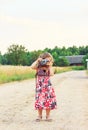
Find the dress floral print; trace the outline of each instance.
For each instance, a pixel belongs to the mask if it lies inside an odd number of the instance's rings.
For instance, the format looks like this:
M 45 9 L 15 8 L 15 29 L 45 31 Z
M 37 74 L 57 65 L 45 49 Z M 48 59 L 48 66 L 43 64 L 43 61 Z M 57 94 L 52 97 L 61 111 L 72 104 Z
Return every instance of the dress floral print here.
M 54 88 L 53 88 L 50 80 L 50 76 L 48 75 L 46 76 L 37 76 L 36 79 L 36 87 L 35 102 L 35 109 L 51 109 L 51 110 L 56 108 L 57 106 L 55 93 Z

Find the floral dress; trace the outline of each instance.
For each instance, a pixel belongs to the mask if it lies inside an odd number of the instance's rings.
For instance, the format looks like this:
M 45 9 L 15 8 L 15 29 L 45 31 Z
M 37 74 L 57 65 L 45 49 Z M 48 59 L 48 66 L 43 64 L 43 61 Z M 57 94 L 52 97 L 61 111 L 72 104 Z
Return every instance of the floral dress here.
M 44 110 L 48 109 L 52 109 L 51 110 L 56 108 L 57 107 L 56 98 L 55 92 L 53 87 L 52 86 L 50 79 L 50 74 L 49 73 L 51 72 L 47 71 L 49 72 L 44 75 L 37 75 L 36 78 L 36 87 L 35 102 L 35 109 L 46 109 Z

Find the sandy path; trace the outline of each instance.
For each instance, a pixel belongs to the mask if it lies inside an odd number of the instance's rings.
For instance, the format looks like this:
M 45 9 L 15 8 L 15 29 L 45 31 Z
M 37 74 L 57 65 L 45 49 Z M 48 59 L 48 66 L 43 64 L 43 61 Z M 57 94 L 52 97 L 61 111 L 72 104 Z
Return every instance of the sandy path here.
M 35 122 L 35 120 L 37 116 L 37 111 L 34 110 L 34 104 L 35 84 L 35 80 L 28 80 L 20 82 L 9 83 L 1 85 L 0 86 L 0 130 L 88 130 L 88 78 L 85 71 L 70 71 L 72 72 L 67 72 L 60 74 L 54 75 L 51 79 L 54 86 L 57 98 L 58 107 L 56 110 L 52 111 L 51 112 L 51 117 L 53 118 L 53 122 L 48 122 L 44 121 L 40 122 Z M 45 112 L 44 110 L 43 116 L 45 119 Z

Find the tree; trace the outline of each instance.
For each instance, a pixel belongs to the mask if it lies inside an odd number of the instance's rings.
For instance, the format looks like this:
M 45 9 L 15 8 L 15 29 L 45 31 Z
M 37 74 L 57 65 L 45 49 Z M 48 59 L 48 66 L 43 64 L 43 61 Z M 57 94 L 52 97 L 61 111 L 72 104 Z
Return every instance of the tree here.
M 52 55 L 54 59 L 54 66 L 58 66 L 58 61 L 59 63 L 58 58 L 59 56 L 58 55 L 55 51 L 52 53 Z
M 2 64 L 2 55 L 0 51 L 0 64 Z
M 39 56 L 42 52 L 41 50 L 39 50 L 37 51 L 28 52 L 27 54 L 28 64 L 26 65 L 31 65 Z
M 79 54 L 82 55 L 86 55 L 88 52 L 88 46 L 84 47 L 85 46 L 80 46 L 79 49 Z
M 67 51 L 65 47 L 63 46 L 61 50 L 60 56 L 61 55 L 62 56 L 66 56 L 67 55 Z
M 8 49 L 7 56 L 8 64 L 15 65 L 26 65 L 27 63 L 27 49 L 25 49 L 25 47 L 21 45 L 16 45 L 15 44 L 11 45 Z
M 75 46 L 71 46 L 73 47 L 70 47 L 67 49 L 70 53 L 72 55 L 79 55 L 79 49 Z
M 8 64 L 7 55 L 8 54 L 4 54 L 2 57 L 2 64 L 4 65 Z
M 63 56 L 62 56 L 58 58 L 58 66 L 69 66 L 69 61 Z

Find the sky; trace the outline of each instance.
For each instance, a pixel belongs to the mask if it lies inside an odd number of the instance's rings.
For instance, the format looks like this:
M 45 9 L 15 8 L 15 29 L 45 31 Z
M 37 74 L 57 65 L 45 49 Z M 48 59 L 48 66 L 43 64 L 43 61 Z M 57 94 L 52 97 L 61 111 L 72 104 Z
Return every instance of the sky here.
M 8 47 L 13 44 L 23 45 L 29 51 L 37 50 L 41 49 L 50 48 L 52 49 L 56 46 L 61 47 L 66 46 L 64 47 L 69 47 L 74 45 L 78 47 L 80 46 L 84 46 L 88 45 L 88 0 L 0 0 L 0 50 L 2 54 L 6 53 Z

